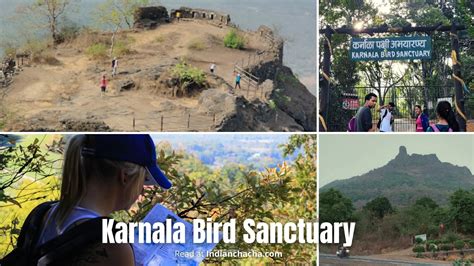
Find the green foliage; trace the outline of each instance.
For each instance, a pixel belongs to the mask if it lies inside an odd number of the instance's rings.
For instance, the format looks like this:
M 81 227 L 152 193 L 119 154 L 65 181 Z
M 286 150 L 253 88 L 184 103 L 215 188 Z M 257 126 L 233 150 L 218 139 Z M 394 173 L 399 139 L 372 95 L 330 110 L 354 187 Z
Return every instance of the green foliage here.
M 128 42 L 132 40 L 130 40 L 122 41 L 120 40 L 115 43 L 115 44 L 112 56 L 114 57 L 119 56 L 123 56 L 132 53 L 132 52 L 129 47 L 129 43 Z
M 416 245 L 412 250 L 413 252 L 418 253 L 425 252 L 425 247 L 422 245 Z
M 439 248 L 441 249 L 439 250 L 446 251 L 453 250 L 453 245 L 451 244 L 441 244 Z
M 416 244 L 422 244 L 424 242 L 423 239 L 420 238 L 416 238 L 415 241 Z
M 226 47 L 234 49 L 244 49 L 245 47 L 245 38 L 240 35 L 239 35 L 235 29 L 231 29 L 226 35 L 224 38 L 224 43 L 225 47 Z
M 444 235 L 443 240 L 445 240 L 447 244 L 448 243 L 453 243 L 461 238 L 460 237 L 458 234 L 457 234 L 453 232 L 449 232 Z
M 422 197 L 416 201 L 414 205 L 430 209 L 435 209 L 439 207 L 437 203 L 432 199 L 428 197 Z
M 461 233 L 472 234 L 474 233 L 474 189 L 469 191 L 467 190 L 459 190 L 454 193 L 450 198 L 451 219 L 458 225 L 458 228 Z
M 237 224 L 241 224 L 244 219 L 254 219 L 258 221 L 277 221 L 283 223 L 300 219 L 316 221 L 316 135 L 297 135 L 290 137 L 287 144 L 280 146 L 284 155 L 294 155 L 295 159 L 287 162 L 282 161 L 276 168 L 269 167 L 263 171 L 249 170 L 251 165 L 226 164 L 213 170 L 206 166 L 194 156 L 184 152 L 176 153 L 169 143 L 160 143 L 157 147 L 157 161 L 161 168 L 175 185 L 169 190 L 165 191 L 158 187 L 149 187 L 145 189 L 143 200 L 137 202 L 132 210 L 114 213 L 113 217 L 120 221 L 140 221 L 156 203 L 162 204 L 187 220 L 198 218 L 209 218 L 217 222 L 225 222 L 232 218 L 237 219 Z M 15 183 L 15 187 L 39 190 L 33 197 L 29 197 L 27 202 L 20 202 L 22 194 L 7 193 L 8 197 L 15 199 L 21 204 L 22 209 L 12 202 L 8 208 L 0 204 L 0 217 L 6 217 L 3 224 L 0 220 L 1 233 L 0 238 L 0 251 L 11 250 L 14 244 L 9 242 L 11 234 L 15 242 L 18 231 L 28 212 L 41 201 L 57 199 L 58 178 L 51 176 L 33 184 L 24 178 Z M 216 249 L 268 251 L 283 251 L 283 258 L 268 258 L 258 263 L 304 263 L 315 260 L 314 245 L 292 244 L 270 245 L 247 244 L 240 241 L 235 244 L 220 243 Z M 12 153 L 9 147 L 2 151 L 1 162 L 0 175 L 9 171 L 18 170 L 18 166 L 11 162 L 22 162 L 31 159 L 31 152 L 58 151 L 62 153 L 64 142 L 60 139 L 47 136 L 47 146 L 36 140 L 22 139 L 23 150 L 27 153 L 23 156 L 6 156 Z M 34 158 L 32 165 L 42 166 L 46 169 L 44 173 L 54 170 L 53 165 L 43 162 L 39 165 Z M 210 263 L 223 263 L 228 260 L 234 263 L 235 258 L 217 258 L 206 261 Z M 48 153 L 47 161 L 58 158 L 59 156 Z M 241 263 L 253 264 L 253 259 L 237 261 Z M 243 231 L 239 225 L 237 237 L 241 239 Z M 28 177 L 33 176 L 32 169 L 39 170 L 31 166 L 28 171 Z M 19 152 L 20 147 L 11 148 Z
M 436 244 L 432 243 L 430 245 L 429 243 L 428 250 L 430 251 L 434 253 L 434 252 L 438 251 L 438 246 Z
M 385 197 L 379 197 L 367 203 L 364 207 L 364 209 L 370 212 L 377 218 L 381 219 L 386 215 L 394 212 L 394 210 L 389 200 Z
M 474 248 L 474 240 L 470 240 L 468 243 L 470 248 Z
M 45 143 L 49 143 L 50 137 L 44 137 L 40 139 L 33 136 L 21 138 L 14 135 L 2 135 L 0 138 L 0 217 L 3 217 L 0 221 L 0 257 L 2 257 L 12 250 L 16 243 L 22 225 L 26 217 L 33 208 L 40 203 L 47 200 L 54 200 L 58 198 L 58 191 L 59 187 L 57 178 L 54 175 L 56 172 L 54 168 L 55 158 L 45 148 Z
M 184 61 L 182 61 L 172 68 L 172 74 L 176 79 L 177 77 L 179 81 L 182 86 L 185 86 L 185 84 L 189 84 L 194 83 L 199 85 L 200 86 L 204 85 L 205 79 L 206 81 L 205 73 L 200 69 L 196 67 L 193 67 L 189 65 Z
M 105 44 L 101 43 L 97 43 L 90 46 L 86 49 L 86 54 L 93 59 L 103 59 L 107 58 L 107 54 L 108 48 Z
M 158 1 L 148 0 L 107 0 L 99 6 L 95 17 L 97 21 L 100 25 L 105 25 L 112 28 L 122 28 L 126 25 L 129 29 L 133 29 L 133 17 L 136 10 L 141 7 L 146 6 L 153 4 L 158 3 Z
M 471 266 L 472 264 L 471 260 L 469 259 L 466 260 L 462 259 L 457 259 L 453 262 L 453 266 Z
M 340 192 L 334 189 L 330 189 L 324 192 L 320 192 L 319 199 L 319 208 L 320 222 L 327 222 L 331 223 L 338 222 L 345 222 L 353 220 L 353 213 L 355 209 L 350 199 L 346 197 Z
M 465 244 L 463 240 L 456 240 L 454 243 L 454 245 L 455 249 L 460 250 L 464 248 Z
M 136 221 L 141 220 L 155 203 L 163 204 L 187 220 L 210 217 L 214 221 L 224 222 L 232 218 L 237 219 L 237 225 L 245 219 L 255 219 L 261 221 L 276 221 L 283 222 L 298 218 L 309 219 L 315 219 L 316 208 L 315 199 L 316 184 L 315 179 L 316 168 L 315 161 L 316 141 L 314 136 L 307 137 L 298 135 L 292 137 L 288 144 L 282 147 L 284 153 L 301 150 L 293 164 L 283 163 L 276 168 L 269 168 L 264 172 L 248 171 L 243 168 L 228 166 L 218 171 L 214 172 L 206 168 L 194 161 L 192 165 L 197 166 L 198 171 L 203 173 L 191 177 L 191 169 L 182 168 L 181 164 L 186 155 L 179 155 L 172 151 L 167 153 L 162 150 L 158 151 L 158 163 L 160 167 L 175 185 L 169 191 L 163 191 L 159 188 L 146 188 L 144 200 L 138 203 L 138 209 L 130 213 L 131 220 Z M 312 245 L 285 245 L 272 245 L 270 249 L 282 251 L 285 255 L 283 259 L 274 259 L 280 261 L 304 262 L 312 259 L 314 253 Z M 251 249 L 261 251 L 269 250 L 269 246 L 244 243 L 240 241 L 235 244 L 228 244 L 220 243 L 216 249 L 246 250 Z M 241 239 L 243 232 L 242 228 L 237 227 L 237 237 Z M 230 258 L 209 259 L 209 262 L 218 262 L 222 260 L 229 260 Z

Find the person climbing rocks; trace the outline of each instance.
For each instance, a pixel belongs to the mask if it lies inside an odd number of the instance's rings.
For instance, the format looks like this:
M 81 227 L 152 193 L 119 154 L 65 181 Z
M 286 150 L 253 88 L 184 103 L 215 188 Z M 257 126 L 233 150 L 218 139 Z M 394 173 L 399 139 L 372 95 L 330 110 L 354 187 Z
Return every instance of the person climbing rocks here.
M 103 75 L 101 80 L 100 83 L 101 92 L 101 96 L 102 98 L 105 93 L 107 88 L 108 82 L 106 78 L 106 75 Z
M 113 77 L 117 74 L 118 62 L 117 58 L 115 56 L 114 59 L 112 61 L 112 77 Z
M 238 89 L 237 88 L 238 85 L 239 89 L 241 89 L 240 83 L 241 79 L 241 74 L 239 73 L 236 75 L 235 84 L 234 90 Z

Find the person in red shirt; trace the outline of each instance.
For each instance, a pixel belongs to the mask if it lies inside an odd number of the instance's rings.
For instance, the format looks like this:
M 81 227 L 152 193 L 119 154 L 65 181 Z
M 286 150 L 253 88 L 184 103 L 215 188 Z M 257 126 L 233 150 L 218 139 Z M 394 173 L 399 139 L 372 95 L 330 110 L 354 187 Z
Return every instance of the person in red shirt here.
M 108 82 L 106 78 L 106 75 L 103 75 L 101 80 L 100 83 L 101 93 L 101 97 L 105 94 Z

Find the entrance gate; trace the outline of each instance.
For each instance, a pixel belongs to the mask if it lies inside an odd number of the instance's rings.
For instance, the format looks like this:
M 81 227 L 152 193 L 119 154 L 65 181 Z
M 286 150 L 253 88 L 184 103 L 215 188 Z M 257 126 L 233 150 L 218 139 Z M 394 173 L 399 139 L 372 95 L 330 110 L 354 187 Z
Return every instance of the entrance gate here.
M 453 72 L 452 76 L 454 84 L 454 88 L 444 88 L 443 92 L 450 92 L 443 95 L 437 95 L 437 97 L 432 97 L 428 102 L 424 102 L 425 107 L 429 106 L 429 102 L 437 103 L 433 98 L 448 98 L 452 97 L 452 103 L 455 109 L 456 118 L 459 124 L 461 131 L 466 131 L 466 126 L 467 118 L 464 105 L 465 103 L 464 91 L 466 86 L 462 78 L 461 72 L 459 50 L 459 41 L 458 32 L 467 28 L 465 26 L 454 24 L 448 26 L 439 25 L 424 27 L 415 27 L 409 26 L 392 28 L 394 27 L 385 26 L 358 30 L 351 28 L 345 27 L 334 29 L 328 26 L 324 29 L 320 30 L 320 34 L 324 36 L 322 75 L 322 81 L 320 84 L 320 124 L 324 130 L 333 129 L 331 130 L 346 131 L 340 128 L 341 121 L 332 121 L 329 112 L 329 103 L 332 86 L 331 67 L 331 55 L 332 57 L 331 39 L 334 34 L 348 34 L 352 36 L 357 36 L 361 34 L 390 33 L 400 34 L 407 33 L 423 33 L 430 34 L 434 32 L 449 32 L 451 37 L 451 56 L 453 64 Z M 350 101 L 350 95 L 339 95 L 341 101 L 341 109 L 343 105 L 343 101 L 354 103 L 354 99 Z M 348 88 L 344 91 L 353 93 L 355 91 L 363 93 L 369 92 L 360 88 Z M 397 90 L 394 90 L 395 94 L 389 97 L 400 100 L 402 98 L 396 95 Z M 431 98 L 425 95 L 423 97 L 424 101 Z M 365 95 L 357 95 L 359 99 L 365 97 Z M 423 89 L 422 85 L 419 91 L 428 91 Z M 378 118 L 378 113 L 374 117 Z M 409 116 L 405 118 L 409 121 Z

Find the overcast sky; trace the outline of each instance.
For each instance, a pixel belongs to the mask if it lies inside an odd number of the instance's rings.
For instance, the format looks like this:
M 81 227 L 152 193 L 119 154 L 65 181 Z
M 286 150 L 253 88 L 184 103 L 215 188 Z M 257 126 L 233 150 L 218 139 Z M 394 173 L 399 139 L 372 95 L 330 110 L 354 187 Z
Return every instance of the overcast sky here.
M 360 135 L 341 134 L 337 135 L 319 135 L 319 186 L 321 187 L 335 180 L 345 179 L 359 175 L 384 165 L 398 154 L 400 146 L 406 146 L 409 154 L 436 154 L 441 161 L 451 163 L 455 165 L 468 167 L 474 174 L 474 135 L 437 135 L 433 134 L 405 135 L 383 135 L 379 134 L 369 135 Z

